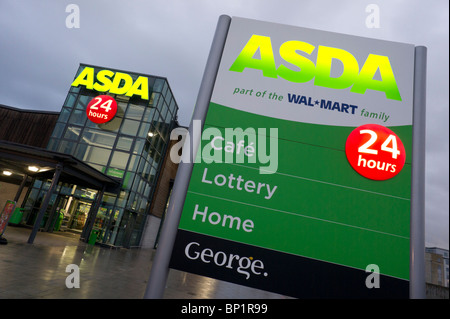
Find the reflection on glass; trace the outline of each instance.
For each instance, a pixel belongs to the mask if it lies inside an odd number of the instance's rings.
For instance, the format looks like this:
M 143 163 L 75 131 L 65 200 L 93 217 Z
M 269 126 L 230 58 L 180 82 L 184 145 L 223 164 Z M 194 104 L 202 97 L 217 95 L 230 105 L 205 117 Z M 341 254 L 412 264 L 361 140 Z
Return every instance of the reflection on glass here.
M 128 137 L 119 137 L 116 147 L 118 149 L 126 151 L 129 151 L 133 142 L 133 139 Z
M 85 129 L 83 132 L 82 141 L 87 143 L 90 145 L 95 146 L 112 148 L 114 144 L 116 138 L 116 134 L 99 130 L 91 129 Z
M 123 122 L 122 126 L 121 131 L 122 134 L 127 135 L 136 136 L 138 131 L 140 122 L 138 121 L 131 120 L 127 119 L 124 119 Z

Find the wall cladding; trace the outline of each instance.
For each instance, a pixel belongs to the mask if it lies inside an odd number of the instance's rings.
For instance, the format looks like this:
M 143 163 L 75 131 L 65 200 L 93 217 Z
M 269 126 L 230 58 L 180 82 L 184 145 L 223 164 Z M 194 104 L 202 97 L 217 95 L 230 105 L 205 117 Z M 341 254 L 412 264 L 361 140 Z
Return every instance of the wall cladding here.
M 46 147 L 51 134 L 58 118 L 60 112 L 51 112 L 27 110 L 22 110 L 2 105 L 0 105 L 0 140 L 2 140 L 29 145 L 42 148 Z

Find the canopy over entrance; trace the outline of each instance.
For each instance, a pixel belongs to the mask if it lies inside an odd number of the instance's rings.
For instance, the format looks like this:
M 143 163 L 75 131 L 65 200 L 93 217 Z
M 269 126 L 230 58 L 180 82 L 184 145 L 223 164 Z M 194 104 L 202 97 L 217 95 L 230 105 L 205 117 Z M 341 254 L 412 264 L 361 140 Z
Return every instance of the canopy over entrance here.
M 41 178 L 52 178 L 57 165 L 61 164 L 62 168 L 59 181 L 66 182 L 96 189 L 101 189 L 106 185 L 106 191 L 111 192 L 115 192 L 120 183 L 118 180 L 108 176 L 70 155 L 46 150 L 41 148 L 5 141 L 0 141 L 0 170 L 12 170 L 16 173 Z
M 45 149 L 6 141 L 0 141 L 0 171 L 12 171 L 17 174 L 23 175 L 23 180 L 15 200 L 19 197 L 29 175 L 41 179 L 52 179 L 50 188 L 44 198 L 41 206 L 28 242 L 33 243 L 35 237 L 43 217 L 47 209 L 50 198 L 59 182 L 65 182 L 99 190 L 96 203 L 100 202 L 104 192 L 116 193 L 120 188 L 120 181 L 108 176 L 83 162 L 70 155 L 51 151 Z

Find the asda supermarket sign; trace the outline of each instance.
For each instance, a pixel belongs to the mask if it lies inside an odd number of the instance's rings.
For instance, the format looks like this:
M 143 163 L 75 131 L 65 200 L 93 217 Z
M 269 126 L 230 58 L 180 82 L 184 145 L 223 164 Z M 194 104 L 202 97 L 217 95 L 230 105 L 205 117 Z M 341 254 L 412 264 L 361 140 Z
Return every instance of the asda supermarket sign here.
M 201 142 L 193 168 L 169 267 L 243 285 L 300 298 L 358 298 L 387 297 L 408 298 L 409 290 L 412 121 L 413 110 L 414 46 L 409 45 L 239 18 L 232 18 L 203 128 Z
M 86 66 L 75 79 L 71 85 L 72 86 L 76 87 L 81 85 L 90 90 L 94 90 L 98 92 L 108 92 L 113 94 L 124 95 L 129 97 L 138 96 L 142 99 L 147 100 L 149 99 L 149 89 L 148 78 L 144 76 L 138 76 L 135 81 L 129 74 L 105 69 L 95 72 L 94 68 Z
M 358 61 L 352 53 L 343 49 L 321 45 L 315 46 L 307 42 L 296 40 L 290 40 L 282 43 L 274 53 L 271 37 L 253 34 L 229 69 L 231 71 L 242 72 L 247 68 L 261 70 L 264 77 L 281 78 L 294 83 L 302 83 L 314 80 L 314 85 L 336 89 L 345 89 L 351 87 L 350 92 L 364 94 L 368 89 L 385 92 L 387 98 L 397 100 L 401 99 L 393 70 L 388 56 L 370 53 L 360 68 Z M 342 70 L 340 76 L 331 76 L 331 69 L 337 64 L 342 64 Z M 316 64 L 308 58 L 317 50 Z M 282 61 L 277 67 L 275 60 L 275 54 L 279 54 Z M 378 71 L 381 79 L 373 79 Z M 259 58 L 254 57 L 259 52 Z

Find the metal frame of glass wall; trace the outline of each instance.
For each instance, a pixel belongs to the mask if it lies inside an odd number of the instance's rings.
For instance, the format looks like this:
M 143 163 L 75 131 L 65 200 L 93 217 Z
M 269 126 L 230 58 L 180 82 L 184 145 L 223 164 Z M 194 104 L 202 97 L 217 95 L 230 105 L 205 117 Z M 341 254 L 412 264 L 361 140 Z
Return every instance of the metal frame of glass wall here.
M 118 110 L 114 120 L 104 124 L 95 124 L 87 119 L 86 107 L 93 97 L 103 94 L 83 87 L 71 87 L 65 101 L 47 147 L 48 150 L 69 154 L 110 176 L 122 180 L 122 186 L 119 194 L 105 193 L 103 201 L 98 212 L 94 228 L 98 233 L 97 242 L 117 246 L 133 247 L 139 244 L 154 191 L 170 137 L 170 132 L 176 120 L 178 107 L 169 85 L 165 78 L 116 70 L 112 70 L 129 74 L 135 81 L 139 75 L 147 77 L 149 82 L 149 100 L 143 100 L 136 96 L 130 97 L 123 95 L 110 94 L 117 102 Z M 84 64 L 80 64 L 77 75 L 86 67 L 93 67 L 96 75 L 103 68 Z

